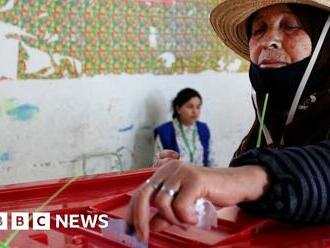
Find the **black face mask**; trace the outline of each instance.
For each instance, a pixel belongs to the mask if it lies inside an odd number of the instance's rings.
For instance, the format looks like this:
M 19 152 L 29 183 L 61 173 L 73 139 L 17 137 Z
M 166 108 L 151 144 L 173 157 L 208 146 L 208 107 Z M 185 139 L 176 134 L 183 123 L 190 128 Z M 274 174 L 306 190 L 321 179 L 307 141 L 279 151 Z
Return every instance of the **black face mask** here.
M 256 92 L 258 97 L 264 98 L 265 94 L 269 92 L 269 103 L 271 107 L 283 110 L 288 110 L 291 106 L 293 100 L 300 83 L 307 67 L 311 57 L 308 57 L 301 61 L 276 69 L 261 69 L 258 65 L 251 63 L 249 73 L 250 80 L 253 87 Z M 302 98 L 312 93 L 322 81 L 320 76 L 315 73 L 312 73 L 305 88 Z

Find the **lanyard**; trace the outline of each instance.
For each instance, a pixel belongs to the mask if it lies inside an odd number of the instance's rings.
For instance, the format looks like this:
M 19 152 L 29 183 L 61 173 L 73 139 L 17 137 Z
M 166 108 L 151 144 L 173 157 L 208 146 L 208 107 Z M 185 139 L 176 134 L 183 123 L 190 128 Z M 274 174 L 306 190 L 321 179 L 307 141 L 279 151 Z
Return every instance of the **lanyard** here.
M 179 126 L 185 145 L 188 150 L 190 158 L 190 160 L 191 164 L 194 160 L 194 156 L 196 149 L 195 143 L 196 137 L 196 126 L 193 130 L 193 136 L 192 147 L 191 147 L 184 131 L 182 126 L 181 122 L 179 122 Z
M 257 113 L 257 117 L 259 121 L 259 123 L 262 123 L 261 120 L 260 112 L 258 107 L 256 93 L 252 88 L 252 96 L 253 104 L 255 108 Z M 264 123 L 262 130 L 267 144 L 268 145 L 273 143 L 273 141 L 272 137 L 268 129 Z

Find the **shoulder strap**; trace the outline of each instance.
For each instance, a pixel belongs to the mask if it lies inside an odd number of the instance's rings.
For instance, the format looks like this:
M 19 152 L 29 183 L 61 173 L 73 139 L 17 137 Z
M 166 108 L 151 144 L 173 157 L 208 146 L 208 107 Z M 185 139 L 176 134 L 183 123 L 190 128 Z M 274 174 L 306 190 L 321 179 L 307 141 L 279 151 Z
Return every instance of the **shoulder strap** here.
M 209 155 L 210 137 L 210 133 L 209 129 L 205 123 L 196 121 L 196 123 L 199 136 L 201 142 L 203 147 L 203 162 L 204 166 L 208 166 L 209 164 Z

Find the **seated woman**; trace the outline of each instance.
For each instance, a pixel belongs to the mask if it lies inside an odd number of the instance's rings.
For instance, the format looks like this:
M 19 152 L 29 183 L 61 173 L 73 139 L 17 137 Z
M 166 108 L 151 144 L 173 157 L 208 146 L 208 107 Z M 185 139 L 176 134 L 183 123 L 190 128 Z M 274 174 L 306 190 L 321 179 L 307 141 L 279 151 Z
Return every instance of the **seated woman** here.
M 180 156 L 180 160 L 184 161 L 191 164 L 209 166 L 213 163 L 210 159 L 210 132 L 208 126 L 204 123 L 198 121 L 200 115 L 202 102 L 202 98 L 196 90 L 188 88 L 185 88 L 179 92 L 172 102 L 173 120 L 162 125 L 156 128 L 154 132 L 155 134 L 155 158 L 158 159 L 160 153 L 163 149 L 176 151 Z

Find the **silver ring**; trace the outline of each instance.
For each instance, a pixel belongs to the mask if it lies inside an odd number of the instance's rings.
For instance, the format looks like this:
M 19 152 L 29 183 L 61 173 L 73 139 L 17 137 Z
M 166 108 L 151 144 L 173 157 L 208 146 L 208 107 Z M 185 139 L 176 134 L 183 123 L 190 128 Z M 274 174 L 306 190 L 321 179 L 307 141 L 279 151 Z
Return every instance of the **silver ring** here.
M 145 182 L 145 183 L 150 185 L 154 190 L 158 190 L 160 185 L 160 184 L 155 182 L 150 179 L 147 179 Z
M 171 197 L 174 197 L 176 195 L 177 191 L 173 189 L 169 188 L 164 185 L 163 185 L 160 190 L 161 191 L 167 194 Z

